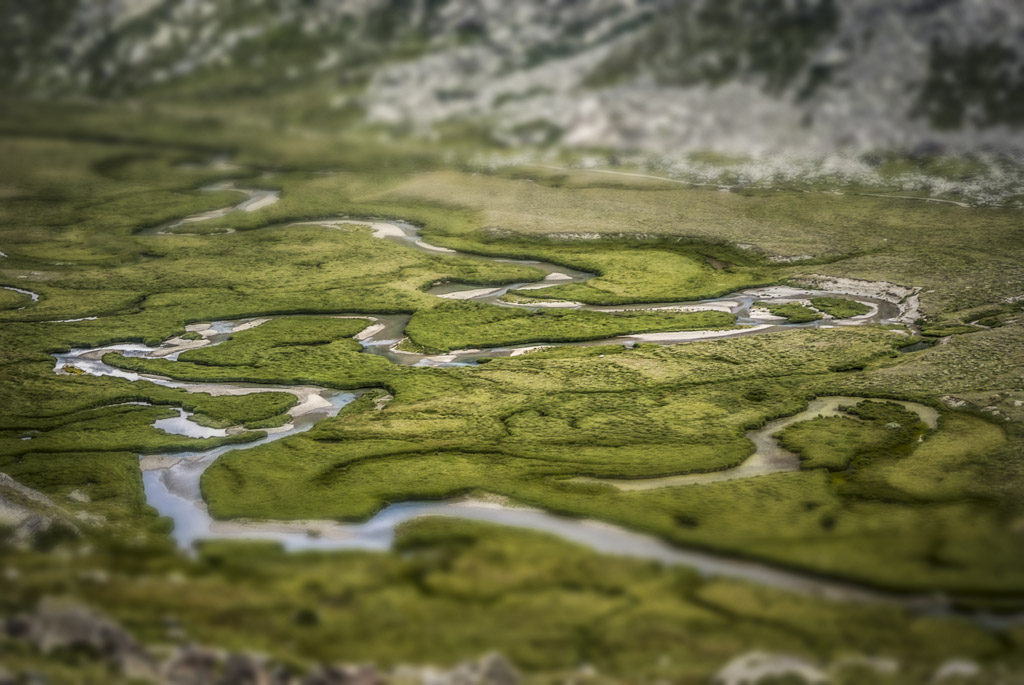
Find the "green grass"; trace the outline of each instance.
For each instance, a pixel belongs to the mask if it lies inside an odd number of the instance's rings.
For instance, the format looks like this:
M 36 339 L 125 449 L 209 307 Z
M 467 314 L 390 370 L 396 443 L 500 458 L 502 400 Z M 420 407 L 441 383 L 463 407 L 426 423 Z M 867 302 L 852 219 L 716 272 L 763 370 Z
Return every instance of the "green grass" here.
M 639 242 L 654 248 L 673 243 L 704 242 L 696 251 L 739 265 L 725 275 L 734 286 L 739 273 L 750 270 L 750 281 L 772 280 L 784 274 L 814 273 L 886 281 L 922 287 L 921 303 L 928 314 L 996 303 L 1024 292 L 1019 213 L 1012 209 L 965 210 L 952 206 L 901 199 L 770 189 L 725 193 L 705 188 L 652 188 L 637 194 L 634 178 L 626 188 L 588 187 L 582 179 L 611 176 L 569 169 L 560 188 L 521 179 L 437 170 L 411 177 L 383 197 L 418 205 L 432 204 L 475 211 L 480 215 L 475 231 L 463 223 L 427 227 L 432 242 L 462 249 L 476 243 L 481 251 L 497 241 L 538 242 L 538 248 L 553 243 L 569 254 L 577 249 L 600 249 L 609 244 Z M 810 256 L 812 265 L 769 265 L 759 258 L 763 255 Z M 707 250 L 741 244 L 753 246 L 748 250 L 732 250 L 728 257 Z M 642 278 L 629 285 L 634 296 L 647 290 Z
M 783 304 L 777 303 L 759 301 L 754 303 L 755 306 L 766 308 L 773 315 L 787 318 L 785 323 L 805 323 L 821 319 L 822 317 L 821 313 L 798 303 L 787 303 Z
M 730 328 L 736 317 L 719 312 L 675 313 L 657 312 L 626 312 L 611 314 L 592 311 L 564 310 L 541 310 L 533 311 L 468 302 L 450 302 L 428 310 L 422 310 L 414 314 L 405 330 L 414 343 L 428 350 L 442 352 L 459 349 L 539 342 L 573 342 L 613 337 L 630 333 Z
M 602 356 L 596 349 L 542 352 L 459 371 L 402 368 L 361 352 L 349 337 L 365 325 L 363 320 L 314 318 L 270 321 L 223 344 L 184 353 L 177 362 L 111 356 L 121 366 L 189 379 L 314 384 L 337 388 L 384 387 L 397 396 L 384 412 L 350 411 L 302 436 L 220 460 L 203 481 L 214 511 L 225 516 L 314 517 L 366 517 L 386 502 L 406 498 L 443 497 L 479 487 L 554 510 L 608 519 L 684 542 L 748 553 L 742 526 L 681 529 L 672 522 L 689 507 L 662 494 L 619 495 L 563 482 L 570 476 L 642 477 L 722 469 L 739 463 L 750 451 L 742 431 L 773 417 L 800 410 L 804 396 L 825 391 L 845 376 L 831 370 L 886 364 L 899 336 L 878 330 L 809 332 L 798 338 L 740 339 L 674 349 L 649 346 Z M 396 215 L 422 222 L 431 233 L 471 234 L 478 216 L 472 211 L 422 203 L 400 206 L 378 176 L 347 173 L 319 177 L 297 172 L 280 176 L 284 200 L 258 213 L 232 215 L 221 222 L 246 231 L 220 236 L 135 236 L 136 223 L 120 218 L 122 229 L 104 234 L 103 262 L 51 265 L 32 283 L 46 298 L 18 314 L 23 318 L 93 313 L 100 302 L 117 314 L 74 324 L 7 323 L 3 352 L 32 382 L 7 385 L 20 410 L 9 418 L 12 456 L 24 454 L 28 445 L 73 445 L 80 435 L 92 449 L 161 449 L 170 443 L 145 440 L 144 411 L 138 411 L 141 431 L 97 438 L 83 428 L 23 442 L 17 430 L 55 431 L 62 415 L 137 396 L 192 409 L 205 423 L 273 426 L 293 399 L 209 398 L 111 379 L 52 375 L 47 351 L 128 338 L 155 341 L 182 331 L 185 322 L 275 313 L 413 311 L 437 348 L 536 339 L 537 332 L 516 319 L 565 322 L 587 318 L 619 324 L 626 318 L 578 312 L 522 316 L 524 311 L 443 304 L 420 289 L 439 280 L 490 283 L 537 277 L 522 267 L 425 254 L 370 237 L 365 229 L 272 227 L 288 220 L 358 209 L 360 215 Z M 702 243 L 683 241 L 670 250 L 660 241 L 617 250 L 608 242 L 567 247 L 547 242 L 491 240 L 478 248 L 518 256 L 561 253 L 569 264 L 604 268 L 624 298 L 636 282 L 654 273 L 644 297 L 692 294 L 705 287 L 736 287 L 719 279 L 749 279 L 757 260 L 733 274 L 716 271 L 695 256 Z M 893 567 L 848 564 L 857 554 L 877 564 L 882 552 L 825 545 L 825 551 L 796 555 L 788 541 L 778 541 L 757 551 L 758 556 L 889 583 L 915 577 L 915 582 L 971 586 L 984 569 L 937 573 L 913 553 Z M 76 186 L 61 186 L 69 213 L 87 195 L 112 191 L 111 181 L 82 171 Z M 61 239 L 73 254 L 101 235 L 86 222 Z M 475 315 L 495 311 L 510 317 L 511 328 L 486 331 Z M 146 182 L 172 189 L 170 168 L 152 164 Z M 89 145 L 50 144 L 56 157 L 80 150 L 102 159 Z M 742 251 L 720 245 L 714 254 L 733 264 L 743 263 Z M 302 445 L 303 462 L 284 459 L 286 445 Z M 23 203 L 21 215 L 53 210 L 51 205 Z M 738 496 L 744 485 L 725 486 L 722 501 Z M 56 191 L 48 176 L 40 175 L 40 193 Z M 826 489 L 821 496 L 840 503 L 844 494 Z M 40 251 L 48 234 L 39 228 Z M 821 529 L 814 513 L 810 530 Z M 103 221 L 119 216 L 112 208 Z
M 631 244 L 616 246 L 577 246 L 571 243 L 571 247 L 554 248 L 546 246 L 521 251 L 528 255 L 568 265 L 576 269 L 598 273 L 597 277 L 584 283 L 571 283 L 515 293 L 538 299 L 568 300 L 597 305 L 627 304 L 634 302 L 666 302 L 695 300 L 717 296 L 772 281 L 769 270 L 762 267 L 735 267 L 724 271 L 716 270 L 696 251 L 681 251 Z
M 154 420 L 176 416 L 177 412 L 164 408 L 154 407 L 122 406 L 84 413 L 75 420 L 49 429 L 26 441 L 16 436 L 0 437 L 0 459 L 20 458 L 24 454 L 37 452 L 46 453 L 115 450 L 142 453 L 188 451 L 215 447 L 219 445 L 251 441 L 263 437 L 263 433 L 245 433 L 214 438 L 194 439 L 166 433 L 152 426 Z
M 868 305 L 852 300 L 843 298 L 821 297 L 817 297 L 810 300 L 811 304 L 814 308 L 832 316 L 838 319 L 845 319 L 866 314 L 872 309 Z
M 938 323 L 940 322 L 922 322 L 919 327 L 922 335 L 928 337 L 943 337 L 977 332 L 983 329 L 978 326 L 952 322 Z
M 958 317 L 962 320 L 973 321 L 982 326 L 991 327 L 997 327 L 1007 324 L 1021 321 L 1021 313 L 1024 308 L 1018 302 L 979 308 L 973 310 L 958 312 Z
M 818 418 L 791 425 L 776 435 L 780 444 L 799 455 L 802 468 L 824 468 L 834 472 L 864 465 L 865 460 L 888 460 L 908 453 L 916 440 L 924 434 L 926 427 L 914 413 L 897 404 L 865 401 L 846 409 L 850 416 Z
M 863 405 L 855 409 L 872 428 L 856 432 L 810 421 L 806 427 L 837 435 L 827 439 L 813 433 L 808 441 L 848 443 L 841 462 L 810 463 L 840 468 L 851 462 L 855 469 L 835 481 L 812 473 L 634 493 L 565 481 L 570 476 L 647 477 L 725 468 L 743 461 L 751 448 L 742 431 L 802 409 L 805 396 L 866 388 L 874 374 L 887 369 L 904 337 L 879 328 L 802 331 L 674 347 L 647 345 L 611 353 L 566 349 L 492 361 L 475 369 L 399 369 L 371 356 L 318 346 L 294 360 L 280 355 L 272 366 L 214 366 L 217 347 L 208 348 L 207 364 L 111 357 L 119 365 L 196 380 L 236 379 L 357 387 L 376 372 L 391 369 L 384 384 L 396 397 L 382 412 L 358 405 L 302 435 L 222 457 L 202 478 L 211 511 L 218 517 L 363 519 L 393 501 L 446 498 L 475 490 L 494 492 L 525 503 L 578 516 L 595 517 L 652 532 L 677 542 L 748 555 L 755 536 L 758 557 L 892 587 L 941 587 L 969 594 L 1009 591 L 1023 581 L 1012 568 L 1016 554 L 985 555 L 956 568 L 933 564 L 926 539 L 962 540 L 967 533 L 999 537 L 998 505 L 969 504 L 972 494 L 926 500 L 893 490 L 878 473 L 917 446 L 918 422 L 896 405 Z M 834 367 L 864 368 L 868 371 L 835 373 Z M 767 538 L 764 527 L 781 532 Z
M 400 554 L 389 555 L 363 552 L 286 554 L 269 542 L 205 543 L 195 562 L 142 548 L 131 559 L 103 546 L 77 563 L 79 573 L 70 581 L 41 555 L 23 554 L 11 560 L 19 575 L 9 585 L 12 610 L 30 610 L 36 597 L 60 593 L 99 606 L 147 644 L 165 643 L 167 622 L 179 623 L 189 642 L 258 651 L 303 671 L 315 662 L 375 662 L 384 669 L 402 663 L 448 666 L 497 648 L 533 680 L 569 675 L 583 663 L 591 664 L 604 679 L 628 681 L 666 679 L 686 685 L 704 684 L 727 659 L 753 649 L 838 661 L 843 654 L 864 653 L 898 659 L 903 682 L 923 683 L 950 653 L 984 662 L 1010 658 L 1014 648 L 969 623 L 942 617 L 915 617 L 900 609 L 872 604 L 847 606 L 722 579 L 704 579 L 694 573 L 625 558 L 603 556 L 544 534 L 465 521 L 429 518 L 403 525 L 396 544 Z M 5 642 L 5 665 L 59 673 L 103 672 L 88 655 L 41 655 Z M 117 582 L 91 580 L 94 570 L 117 573 Z
M 228 340 L 217 345 L 185 351 L 178 356 L 180 360 L 202 364 L 211 362 L 221 366 L 263 366 L 263 353 L 301 353 L 302 348 L 313 348 L 340 343 L 349 351 L 357 351 L 361 349 L 358 343 L 350 339 L 369 325 L 370 321 L 364 318 L 334 318 L 297 316 L 270 320 L 255 327 L 232 334 Z
M 31 297 L 26 294 L 10 290 L 0 289 L 0 310 L 16 309 L 25 306 L 31 302 Z

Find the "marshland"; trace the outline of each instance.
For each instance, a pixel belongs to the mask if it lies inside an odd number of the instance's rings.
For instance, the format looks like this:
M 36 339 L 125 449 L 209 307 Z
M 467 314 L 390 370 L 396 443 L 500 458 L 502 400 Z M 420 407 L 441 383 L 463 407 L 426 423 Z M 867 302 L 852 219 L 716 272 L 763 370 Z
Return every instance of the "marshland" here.
M 707 149 L 647 150 L 500 135 L 501 122 L 449 122 L 430 133 L 381 123 L 347 97 L 385 88 L 381 82 L 281 77 L 280 91 L 258 89 L 240 72 L 211 70 L 181 80 L 87 98 L 40 95 L 10 81 L 0 108 L 0 569 L 0 674 L 53 682 L 251 682 L 231 670 L 232 657 L 310 684 L 331 665 L 373 664 L 379 681 L 511 683 L 493 672 L 460 682 L 457 670 L 495 651 L 515 682 L 732 682 L 856 683 L 1011 683 L 1024 669 L 1024 247 L 1019 159 L 1010 153 L 888 150 L 819 157 L 813 168 Z M 435 49 L 412 39 L 345 59 L 382 70 Z M 108 643 L 59 632 L 54 605 L 103 617 Z M 183 668 L 190 648 L 209 656 L 208 681 Z M 285 33 L 255 53 L 297 60 Z M 134 662 L 111 654 L 130 642 Z

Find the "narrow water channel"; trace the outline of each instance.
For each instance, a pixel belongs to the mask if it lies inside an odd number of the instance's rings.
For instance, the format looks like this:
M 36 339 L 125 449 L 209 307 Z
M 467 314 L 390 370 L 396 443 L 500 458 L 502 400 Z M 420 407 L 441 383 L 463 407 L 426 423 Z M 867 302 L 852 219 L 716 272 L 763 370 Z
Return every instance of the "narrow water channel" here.
M 891 603 L 927 613 L 952 611 L 947 600 L 933 595 L 904 595 L 873 590 L 850 583 L 706 552 L 677 548 L 650 536 L 600 522 L 561 517 L 539 510 L 468 499 L 445 502 L 406 502 L 389 505 L 363 524 L 332 521 L 214 521 L 209 514 L 198 487 L 203 473 L 218 457 L 230 451 L 249 449 L 305 431 L 318 422 L 331 417 L 360 394 L 309 386 L 281 386 L 266 384 L 185 382 L 122 370 L 102 362 L 107 352 L 175 360 L 183 349 L 222 342 L 236 332 L 259 324 L 267 318 L 189 326 L 204 337 L 200 343 L 173 339 L 158 348 L 129 343 L 55 354 L 57 373 L 70 365 L 89 375 L 106 375 L 215 395 L 278 391 L 292 393 L 298 400 L 286 425 L 268 430 L 262 439 L 198 452 L 142 456 L 141 461 L 147 502 L 174 522 L 173 536 L 182 547 L 189 549 L 196 540 L 212 538 L 274 539 L 289 549 L 389 549 L 399 523 L 423 516 L 453 516 L 545 531 L 603 552 L 689 566 L 705 574 L 730 577 L 839 601 Z M 782 288 L 750 290 L 699 302 L 645 304 L 611 308 L 561 302 L 560 306 L 603 311 L 676 309 L 710 309 L 731 312 L 745 329 L 632 335 L 572 345 L 626 344 L 647 341 L 666 344 L 728 336 L 766 334 L 795 326 L 761 321 L 750 316 L 750 305 L 757 300 L 791 301 L 819 294 L 854 298 L 871 306 L 871 312 L 853 323 L 892 321 L 900 313 L 897 304 L 858 295 Z M 498 300 L 507 290 L 586 281 L 592 274 L 534 260 L 508 260 L 461 253 L 424 243 L 416 226 L 399 222 L 370 222 L 339 218 L 307 223 L 333 228 L 352 223 L 368 225 L 376 237 L 424 250 L 487 260 L 521 263 L 539 268 L 546 276 L 540 281 L 486 289 L 464 284 L 445 284 L 429 291 L 434 295 L 511 306 Z M 601 481 L 625 489 L 693 485 L 731 478 L 750 477 L 799 468 L 771 437 L 776 431 L 808 415 L 835 410 L 840 402 L 860 399 L 835 397 L 815 399 L 805 412 L 772 422 L 750 437 L 758 448 L 752 458 L 737 468 L 721 472 L 632 481 Z M 357 337 L 367 353 L 382 355 L 397 363 L 425 366 L 467 365 L 483 357 L 513 356 L 537 345 L 510 346 L 453 352 L 446 355 L 419 355 L 396 350 L 409 317 L 396 315 L 358 315 L 372 324 Z M 158 420 L 155 425 L 166 432 L 199 437 L 220 435 L 193 422 L 183 410 L 178 417 Z M 175 226 L 253 207 L 270 199 L 247 193 L 247 200 L 238 206 L 181 220 Z M 935 421 L 930 408 L 912 405 L 927 423 Z M 825 320 L 801 326 L 840 325 L 844 323 Z M 168 226 L 152 228 L 148 233 L 162 233 Z

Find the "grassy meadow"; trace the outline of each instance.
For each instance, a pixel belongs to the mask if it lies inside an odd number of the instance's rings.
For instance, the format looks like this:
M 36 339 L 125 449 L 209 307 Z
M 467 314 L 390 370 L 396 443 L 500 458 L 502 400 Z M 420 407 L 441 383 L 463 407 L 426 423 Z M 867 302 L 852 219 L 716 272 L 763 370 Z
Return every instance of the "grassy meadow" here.
M 620 525 L 678 545 L 895 592 L 945 593 L 959 606 L 1019 610 L 1024 604 L 1024 466 L 1024 318 L 1024 228 L 1018 211 L 781 189 L 732 192 L 592 172 L 486 168 L 422 143 L 375 144 L 373 137 L 266 125 L 257 114 L 231 110 L 200 116 L 186 106 L 146 105 L 147 118 L 103 105 L 15 103 L 0 107 L 0 284 L 40 295 L 0 290 L 0 470 L 56 501 L 78 532 L 25 547 L 2 525 L 3 613 L 26 611 L 44 597 L 78 598 L 102 608 L 148 643 L 164 642 L 168 616 L 193 640 L 230 648 L 248 645 L 296 667 L 331 660 L 450 664 L 498 648 L 537 682 L 550 682 L 589 663 L 610 680 L 704 683 L 725 661 L 752 649 L 791 653 L 834 665 L 834 682 L 925 683 L 950 655 L 976 660 L 984 677 L 1022 667 L 1024 632 L 886 606 L 846 604 L 591 552 L 547 535 L 455 520 L 419 520 L 401 529 L 395 553 L 346 552 L 289 554 L 267 543 L 205 543 L 194 558 L 175 548 L 168 526 L 145 501 L 137 458 L 254 440 L 282 421 L 297 399 L 282 391 L 232 397 L 190 393 L 149 382 L 54 371 L 53 353 L 117 342 L 159 343 L 197 322 L 267 316 L 272 320 L 171 360 L 107 354 L 104 361 L 125 369 L 183 380 L 319 386 L 339 390 L 375 389 L 309 431 L 220 457 L 202 477 L 202 493 L 216 519 L 365 520 L 390 503 L 478 495 Z M 940 343 L 912 353 L 897 351 L 922 339 L 902 325 L 804 329 L 675 345 L 563 346 L 459 368 L 412 368 L 365 352 L 355 337 L 372 322 L 347 315 L 408 314 L 407 336 L 422 351 L 603 339 L 631 333 L 732 328 L 734 317 L 720 313 L 556 311 L 443 300 L 426 292 L 442 282 L 495 286 L 539 280 L 544 274 L 526 265 L 421 250 L 373 237 L 365 226 L 293 226 L 294 222 L 336 217 L 410 221 L 431 243 L 478 255 L 540 259 L 596 274 L 595 279 L 511 295 L 604 304 L 693 300 L 812 274 L 884 280 L 921 289 L 921 335 Z M 626 492 L 575 477 L 642 478 L 718 471 L 740 465 L 755 449 L 745 432 L 803 410 L 813 397 L 840 394 L 864 399 L 842 415 L 793 424 L 778 437 L 801 459 L 799 471 L 715 483 Z M 241 187 L 281 190 L 278 203 L 150 235 L 147 229 L 242 201 L 238 192 L 200 190 L 228 178 Z M 74 671 L 115 678 L 82 654 L 50 660 L 0 640 L 8 666 L 41 669 L 61 683 Z M 196 439 L 164 433 L 151 425 L 182 407 L 204 425 L 247 429 L 223 438 Z M 863 315 L 865 307 L 845 299 L 815 298 L 813 307 L 771 305 L 790 321 Z M 899 673 L 865 675 L 849 654 L 897 658 Z M 887 399 L 913 400 L 940 411 L 935 430 Z M 224 154 L 234 166 L 206 164 Z

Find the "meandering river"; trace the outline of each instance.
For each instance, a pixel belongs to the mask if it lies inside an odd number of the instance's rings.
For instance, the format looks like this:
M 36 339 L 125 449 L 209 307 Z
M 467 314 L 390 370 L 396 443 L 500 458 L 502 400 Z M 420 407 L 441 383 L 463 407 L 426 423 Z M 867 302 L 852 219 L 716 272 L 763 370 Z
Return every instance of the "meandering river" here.
M 122 370 L 105 363 L 102 356 L 110 352 L 175 360 L 185 349 L 222 342 L 236 332 L 259 324 L 268 319 L 247 319 L 189 326 L 203 337 L 199 342 L 174 338 L 157 347 L 129 343 L 55 354 L 58 374 L 70 365 L 87 374 L 147 381 L 191 392 L 219 395 L 277 391 L 291 393 L 299 399 L 286 425 L 268 430 L 262 439 L 198 452 L 142 456 L 141 461 L 147 503 L 174 521 L 173 536 L 184 549 L 199 539 L 213 538 L 254 538 L 276 540 L 289 549 L 389 549 L 399 523 L 423 516 L 452 516 L 545 531 L 603 552 L 689 566 L 705 574 L 736 578 L 839 601 L 893 603 L 921 612 L 950 612 L 947 600 L 933 595 L 906 595 L 877 591 L 851 583 L 712 553 L 678 548 L 652 537 L 605 523 L 561 517 L 539 510 L 474 499 L 440 502 L 407 502 L 389 505 L 363 524 L 332 521 L 215 521 L 210 517 L 200 491 L 201 474 L 221 455 L 293 436 L 334 415 L 360 394 L 310 386 L 280 386 L 268 384 L 186 382 Z M 606 311 L 670 309 L 688 311 L 715 310 L 733 313 L 742 329 L 630 335 L 572 345 L 625 344 L 647 341 L 665 344 L 738 335 L 766 334 L 794 326 L 750 316 L 755 300 L 794 301 L 820 294 L 854 298 L 870 306 L 870 313 L 851 321 L 822 320 L 802 326 L 850 325 L 894 320 L 901 311 L 896 303 L 860 295 L 781 288 L 761 288 L 704 301 L 601 307 L 565 302 L 529 306 L 558 306 Z M 718 480 L 763 476 L 800 467 L 795 456 L 781 448 L 772 436 L 784 426 L 820 413 L 836 412 L 839 405 L 860 398 L 835 397 L 815 399 L 805 411 L 776 421 L 748 434 L 757 450 L 743 465 L 724 471 L 628 481 L 608 480 L 599 481 L 623 489 L 694 486 Z M 515 306 L 498 300 L 505 292 L 588 280 L 595 275 L 535 260 L 508 260 L 460 253 L 424 242 L 415 226 L 400 222 L 362 221 L 339 218 L 306 223 L 335 229 L 352 223 L 367 225 L 376 237 L 427 251 L 488 260 L 528 264 L 545 272 L 544 280 L 491 288 L 449 284 L 430 290 L 436 296 Z M 360 315 L 371 323 L 357 338 L 367 353 L 382 355 L 397 363 L 424 366 L 468 365 L 483 357 L 514 356 L 538 348 L 536 344 L 456 351 L 445 355 L 420 355 L 397 350 L 409 317 L 396 315 Z M 246 194 L 243 203 L 149 229 L 148 234 L 164 234 L 168 229 L 237 211 L 247 211 L 277 200 L 277 195 L 229 186 Z M 158 420 L 154 426 L 167 432 L 198 437 L 219 436 L 225 433 L 198 425 L 182 410 L 177 417 Z M 934 427 L 936 411 L 926 406 L 904 403 Z

